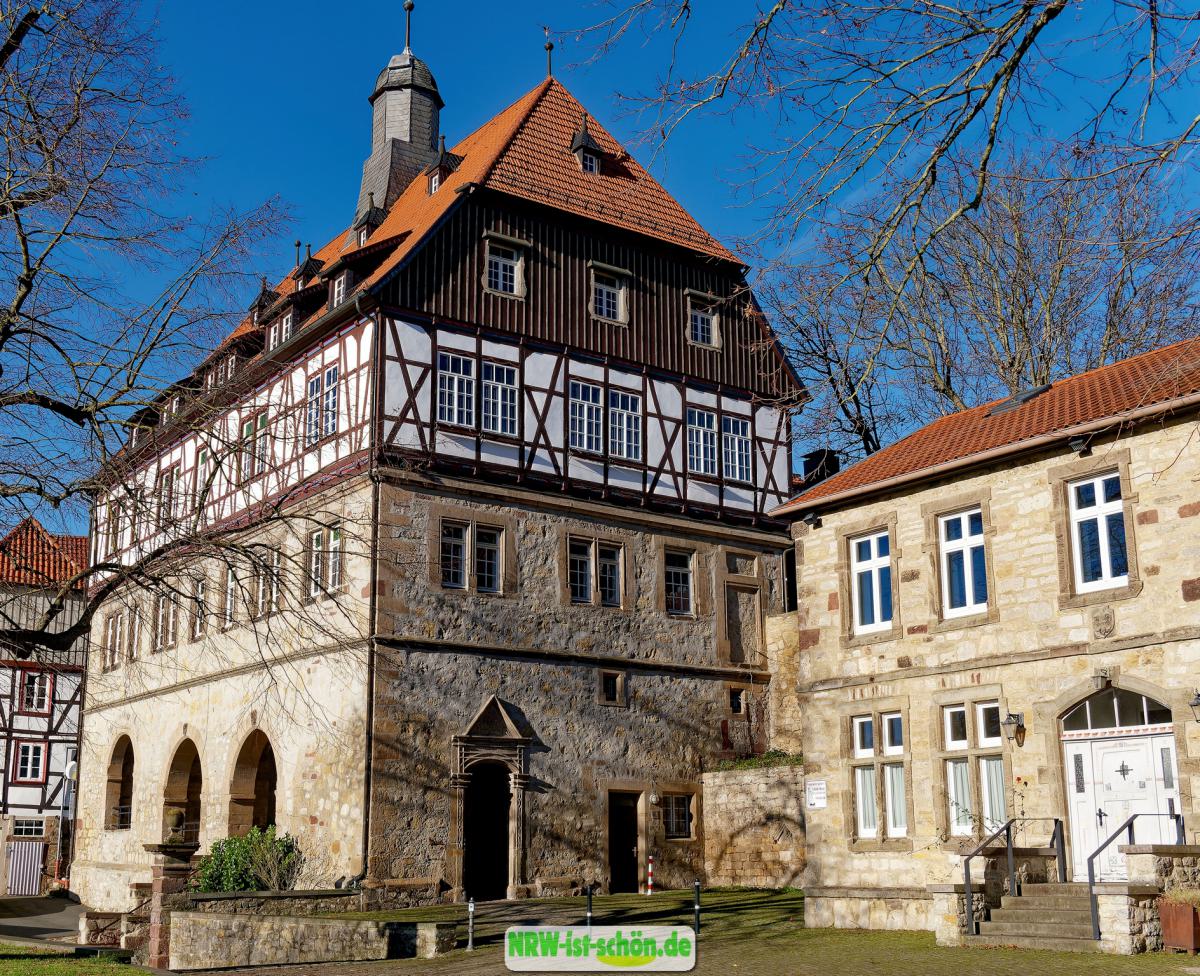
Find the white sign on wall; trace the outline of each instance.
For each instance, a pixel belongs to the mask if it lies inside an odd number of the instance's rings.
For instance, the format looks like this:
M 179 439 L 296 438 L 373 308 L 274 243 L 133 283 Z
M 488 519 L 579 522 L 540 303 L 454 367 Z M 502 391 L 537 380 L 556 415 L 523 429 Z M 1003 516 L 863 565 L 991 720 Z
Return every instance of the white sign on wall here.
M 808 780 L 805 785 L 806 787 L 806 809 L 823 809 L 827 807 L 827 785 L 826 781 L 820 780 Z

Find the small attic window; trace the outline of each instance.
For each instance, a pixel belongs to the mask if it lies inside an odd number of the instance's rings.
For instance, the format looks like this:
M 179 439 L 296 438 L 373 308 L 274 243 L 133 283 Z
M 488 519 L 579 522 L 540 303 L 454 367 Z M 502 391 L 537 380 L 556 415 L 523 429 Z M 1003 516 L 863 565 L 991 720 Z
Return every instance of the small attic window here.
M 364 226 L 358 231 L 358 245 L 361 247 L 366 245 L 370 232 L 368 228 Z
M 334 279 L 332 292 L 333 298 L 332 303 L 334 307 L 340 306 L 344 302 L 346 297 L 348 273 L 343 272 Z
M 1050 389 L 1052 384 L 1045 384 L 1028 390 L 1021 391 L 1009 398 L 996 404 L 988 411 L 987 416 L 995 416 L 1015 410 L 1036 398 Z
M 440 187 L 442 180 L 442 175 L 440 170 L 436 170 L 429 176 L 429 192 L 431 196 L 436 193 Z
M 581 167 L 584 173 L 591 174 L 598 174 L 600 171 L 600 159 L 598 155 L 592 152 L 586 151 L 581 152 Z

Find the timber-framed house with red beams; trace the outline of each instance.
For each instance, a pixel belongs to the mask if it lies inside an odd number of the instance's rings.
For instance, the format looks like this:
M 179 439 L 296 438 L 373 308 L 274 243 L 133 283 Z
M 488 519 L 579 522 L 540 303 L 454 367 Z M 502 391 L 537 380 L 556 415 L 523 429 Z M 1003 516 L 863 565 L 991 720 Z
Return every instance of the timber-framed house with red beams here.
M 718 759 L 763 748 L 767 717 L 766 618 L 787 601 L 787 532 L 768 516 L 790 493 L 790 411 L 803 392 L 747 286 L 745 265 L 705 231 L 552 76 L 451 147 L 441 133 L 444 105 L 432 72 L 407 46 L 375 78 L 371 141 L 352 221 L 257 296 L 245 320 L 206 361 L 147 412 L 94 516 L 96 554 L 130 564 L 169 545 L 183 522 L 262 541 L 257 569 L 197 560 L 159 595 L 132 595 L 97 613 L 81 804 L 84 833 L 75 881 L 95 907 L 119 909 L 151 871 L 146 845 L 180 822 L 199 846 L 269 821 L 299 837 L 314 884 L 361 883 L 385 902 L 521 897 L 597 884 L 613 892 L 644 887 L 650 854 L 660 883 L 683 883 L 703 871 L 700 773 Z M 110 817 L 128 796 L 136 798 L 127 824 Z
M 0 656 L 0 735 L 3 739 L 4 766 L 0 778 L 0 814 L 5 848 L 3 890 L 10 895 L 36 895 L 44 892 L 56 879 L 65 878 L 70 864 L 74 794 L 74 774 L 80 739 L 80 720 L 88 639 L 82 638 L 64 652 L 9 646 Z M 84 591 L 70 584 L 87 569 L 87 536 L 50 534 L 34 517 L 27 517 L 0 540 L 0 617 L 7 628 L 36 627 L 51 600 L 58 598 L 63 586 L 68 588 L 64 611 L 57 618 L 55 630 L 75 624 L 86 600 Z

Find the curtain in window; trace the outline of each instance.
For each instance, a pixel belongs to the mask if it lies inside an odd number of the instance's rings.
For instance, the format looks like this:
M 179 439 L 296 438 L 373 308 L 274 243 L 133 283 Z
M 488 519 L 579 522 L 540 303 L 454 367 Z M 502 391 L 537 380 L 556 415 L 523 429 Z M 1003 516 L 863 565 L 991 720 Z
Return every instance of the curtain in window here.
M 970 834 L 972 827 L 972 819 L 970 807 L 970 797 L 968 763 L 966 759 L 947 761 L 947 781 L 949 796 L 949 808 L 951 832 L 955 834 Z
M 876 779 L 874 766 L 856 767 L 855 774 L 856 802 L 858 814 L 858 837 L 874 837 L 877 832 Z
M 1003 762 L 1001 757 L 980 758 L 981 779 L 984 795 L 984 812 L 988 831 L 997 830 L 1005 822 L 1005 793 L 1003 771 Z
M 884 767 L 885 775 L 885 795 L 889 836 L 904 836 L 907 831 L 907 816 L 903 764 L 891 764 Z

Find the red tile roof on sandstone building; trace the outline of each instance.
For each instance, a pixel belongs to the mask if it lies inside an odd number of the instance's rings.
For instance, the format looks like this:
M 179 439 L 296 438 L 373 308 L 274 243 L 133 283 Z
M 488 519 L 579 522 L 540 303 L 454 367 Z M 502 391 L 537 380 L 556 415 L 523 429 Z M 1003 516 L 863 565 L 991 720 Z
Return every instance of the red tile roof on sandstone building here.
M 88 564 L 88 542 L 86 536 L 54 535 L 48 532 L 37 519 L 28 516 L 0 541 L 0 585 L 43 587 L 55 586 L 84 570 Z
M 1173 402 L 1190 397 L 1200 404 L 1200 338 L 1184 341 L 1058 381 L 1026 403 L 1004 412 L 991 413 L 1000 400 L 943 417 L 797 496 L 772 514 L 779 515 L 828 506 L 841 499 L 933 477 L 951 468 L 959 468 L 1037 446 L 1047 440 L 1112 426 L 1147 413 L 1153 414 L 1172 408 Z

